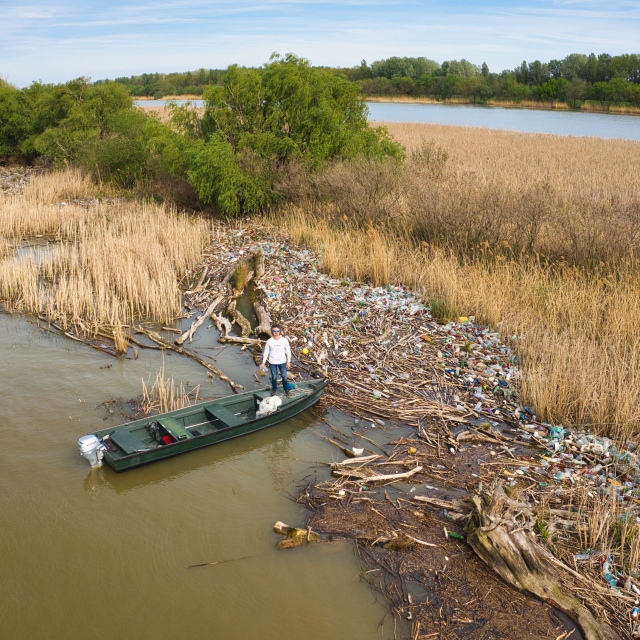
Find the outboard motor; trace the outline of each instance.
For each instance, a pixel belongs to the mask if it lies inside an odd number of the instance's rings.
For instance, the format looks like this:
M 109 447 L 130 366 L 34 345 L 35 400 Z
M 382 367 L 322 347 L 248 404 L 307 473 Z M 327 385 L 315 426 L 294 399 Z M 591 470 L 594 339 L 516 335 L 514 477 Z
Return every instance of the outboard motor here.
M 81 437 L 78 441 L 80 455 L 84 457 L 90 464 L 92 468 L 102 466 L 104 453 L 106 449 L 105 445 L 100 440 L 97 436 L 92 434 Z

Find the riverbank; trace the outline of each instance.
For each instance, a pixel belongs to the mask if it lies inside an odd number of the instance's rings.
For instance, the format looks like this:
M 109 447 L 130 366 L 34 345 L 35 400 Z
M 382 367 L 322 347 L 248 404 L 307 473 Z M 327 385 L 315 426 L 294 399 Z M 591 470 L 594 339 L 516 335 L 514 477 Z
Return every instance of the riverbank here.
M 514 338 L 505 344 L 480 325 L 460 318 L 464 314 L 471 316 L 472 304 L 480 299 L 471 297 L 470 286 L 492 301 L 508 287 L 510 279 L 508 268 L 517 268 L 517 263 L 497 259 L 499 280 L 489 281 L 486 287 L 478 287 L 482 268 L 494 265 L 494 260 L 456 264 L 451 256 L 434 254 L 428 246 L 418 250 L 414 244 L 400 245 L 381 225 L 378 229 L 357 224 L 358 191 L 338 192 L 332 202 L 336 209 L 325 207 L 321 223 L 316 216 L 305 220 L 300 211 L 287 211 L 285 217 L 275 222 L 277 228 L 290 230 L 288 236 L 274 230 L 274 220 L 264 222 L 267 231 L 261 231 L 259 221 L 247 226 L 222 226 L 215 246 L 206 251 L 207 261 L 213 260 L 219 266 L 204 275 L 205 293 L 215 293 L 216 273 L 220 272 L 220 283 L 240 256 L 250 255 L 258 241 L 267 260 L 266 299 L 274 317 L 284 322 L 296 345 L 304 344 L 310 354 L 301 353 L 300 366 L 337 376 L 335 399 L 328 393 L 327 400 L 349 410 L 367 428 L 364 433 L 348 435 L 357 449 L 367 446 L 361 435 L 372 440 L 381 426 L 378 420 L 412 425 L 418 435 L 427 426 L 426 450 L 408 442 L 401 456 L 387 450 L 383 469 L 393 475 L 413 470 L 417 455 L 429 458 L 428 452 L 434 448 L 438 461 L 428 461 L 429 469 L 416 472 L 414 480 L 423 486 L 437 486 L 432 479 L 448 469 L 457 487 L 477 482 L 480 473 L 465 479 L 457 468 L 447 467 L 448 456 L 465 461 L 459 449 L 466 449 L 468 440 L 496 445 L 496 462 L 519 465 L 502 474 L 512 485 L 509 491 L 517 491 L 569 516 L 560 519 L 581 525 L 596 521 L 593 500 L 602 499 L 618 505 L 618 488 L 626 485 L 628 471 L 609 461 L 604 476 L 594 470 L 600 463 L 591 459 L 580 465 L 584 471 L 575 477 L 566 471 L 569 461 L 564 457 L 546 455 L 548 466 L 539 458 L 530 466 L 532 453 L 519 440 L 529 443 L 534 436 L 550 447 L 548 453 L 567 453 L 569 446 L 552 437 L 551 427 L 538 423 L 516 400 L 520 387 L 528 382 L 529 374 L 518 374 L 519 364 L 510 360 L 517 351 L 527 357 L 521 346 L 528 336 L 508 329 L 503 333 Z M 474 145 L 452 144 L 457 155 L 453 157 L 435 141 L 419 146 L 424 161 L 416 167 L 430 177 L 429 185 L 441 188 L 449 180 L 460 187 L 462 195 L 479 195 L 463 190 L 464 184 L 455 181 L 458 170 L 468 183 L 471 176 L 478 176 L 483 162 L 494 162 L 498 156 L 505 167 L 497 173 L 502 177 L 515 168 L 525 172 L 529 183 L 535 178 L 527 164 L 537 157 L 533 146 L 514 145 L 515 137 L 506 135 L 475 142 L 481 145 L 499 139 L 502 152 L 478 154 Z M 551 287 L 540 289 L 535 280 L 527 281 L 517 275 L 512 277 L 513 291 L 521 300 L 531 284 L 533 292 L 544 294 L 545 310 L 567 297 L 570 289 L 561 279 Z M 580 181 L 585 174 L 584 165 L 567 166 L 566 145 L 552 148 L 546 137 L 532 137 L 545 143 L 540 146 L 548 160 L 557 156 L 564 168 L 563 177 L 575 180 L 576 193 L 581 193 Z M 462 300 L 466 306 L 454 306 L 451 298 L 433 298 L 433 282 L 442 282 L 443 274 L 454 275 L 466 297 Z M 361 477 L 365 482 L 334 491 L 331 487 L 319 489 L 320 502 L 350 500 L 355 507 L 362 502 L 362 484 L 375 482 Z M 637 541 L 637 532 L 630 530 L 619 538 L 617 556 L 612 558 L 625 576 L 637 563 L 627 546 L 627 540 Z M 592 188 L 615 191 L 621 204 L 626 206 L 624 191 L 614 175 L 619 162 L 613 161 L 610 174 L 590 175 Z M 589 566 L 596 575 L 585 578 L 590 588 L 602 580 L 597 570 L 602 554 L 615 545 L 615 526 L 610 539 L 601 540 Z M 341 227 L 323 225 L 343 218 L 339 207 L 348 203 L 355 224 Z M 574 519 L 572 505 L 582 495 L 571 490 L 577 481 L 585 489 L 582 515 Z M 363 220 L 381 221 L 377 202 L 369 201 L 362 210 Z M 575 328 L 584 336 L 587 310 L 583 291 L 577 303 L 582 313 Z M 597 478 L 604 480 L 604 488 L 613 487 L 613 492 L 592 492 L 589 483 Z M 541 515 L 540 535 L 546 531 L 548 541 L 553 512 L 547 517 Z M 609 281 L 601 285 L 618 299 L 625 290 Z M 502 198 L 499 203 L 506 211 L 521 211 L 514 205 L 521 201 Z M 429 203 L 455 202 L 454 194 L 447 191 L 447 199 L 428 198 Z M 539 384 L 547 386 L 553 371 L 542 370 Z M 509 153 L 513 147 L 528 162 L 517 164 Z M 498 307 L 496 324 L 504 329 L 505 310 Z M 584 286 L 593 289 L 598 284 L 588 272 L 584 278 Z M 485 210 L 476 206 L 483 201 L 475 197 L 470 210 L 476 216 Z M 467 232 L 472 228 L 473 218 L 459 220 Z M 598 298 L 593 308 L 600 316 L 603 312 L 602 299 Z M 593 383 L 595 372 L 586 370 L 584 380 Z M 197 307 L 206 308 L 206 295 L 197 298 Z M 505 446 L 513 456 L 500 457 L 500 446 Z M 614 147 L 595 145 L 600 152 L 613 152 Z M 551 388 L 550 401 L 558 401 L 557 388 Z M 633 153 L 625 153 L 627 166 L 633 163 Z M 616 511 L 610 510 L 612 522 L 620 521 Z M 431 269 L 432 281 L 425 277 L 424 267 Z M 317 248 L 317 252 L 299 248 L 301 244 Z M 533 296 L 536 314 L 540 308 L 538 297 Z M 512 434 L 501 431 L 501 424 L 516 432 Z M 487 342 L 496 355 L 483 351 Z M 330 274 L 322 276 L 317 262 L 322 256 L 321 270 Z M 422 538 L 412 535 L 425 542 L 430 534 L 427 530 Z M 625 616 L 614 609 L 613 619 Z M 410 487 L 402 499 L 411 500 Z M 419 526 L 408 519 L 404 522 L 410 527 Z M 583 359 L 585 350 L 581 348 L 576 355 Z M 373 520 L 371 532 L 380 528 Z M 496 242 L 489 247 L 495 251 L 500 245 Z M 450 237 L 458 227 L 452 226 L 449 231 Z M 589 162 L 588 152 L 580 161 Z M 344 188 L 351 189 L 350 183 L 341 183 Z M 572 558 L 576 545 L 566 556 Z M 267 234 L 266 242 L 260 239 L 263 232 Z M 509 230 L 495 225 L 502 233 Z M 384 513 L 375 503 L 370 506 Z M 346 168 L 337 167 L 342 176 Z M 430 583 L 429 575 L 420 579 Z M 625 152 L 634 148 L 622 145 Z M 628 176 L 622 177 L 629 188 Z M 512 380 L 521 380 L 514 388 Z M 574 189 L 564 189 L 570 196 Z M 599 517 L 608 511 L 598 510 Z M 492 462 L 489 457 L 480 462 Z M 375 175 L 377 181 L 385 176 Z M 541 497 L 548 494 L 546 503 Z

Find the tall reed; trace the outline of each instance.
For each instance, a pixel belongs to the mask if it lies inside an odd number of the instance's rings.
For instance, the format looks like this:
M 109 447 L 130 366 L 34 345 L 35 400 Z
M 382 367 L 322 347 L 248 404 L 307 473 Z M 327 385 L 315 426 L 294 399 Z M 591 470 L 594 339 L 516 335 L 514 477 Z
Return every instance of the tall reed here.
M 4 257 L 0 263 L 0 297 L 8 308 L 33 313 L 43 313 L 66 328 L 73 327 L 84 332 L 96 332 L 104 328 L 115 335 L 120 346 L 125 344 L 124 336 L 132 323 L 143 319 L 169 324 L 181 311 L 180 279 L 196 267 L 204 247 L 210 240 L 210 227 L 205 222 L 150 203 L 112 203 L 89 207 L 74 205 L 62 206 L 48 202 L 64 193 L 82 194 L 78 173 L 69 172 L 69 185 L 64 186 L 64 175 L 46 176 L 35 178 L 26 197 L 13 196 L 0 201 L 0 236 L 18 245 L 21 238 L 43 236 L 42 245 L 11 252 L 4 251 Z
M 164 361 L 161 370 L 156 373 L 155 381 L 150 389 L 142 378 L 142 387 L 143 391 L 142 398 L 143 406 L 145 413 L 149 413 L 153 412 L 162 413 L 179 409 L 189 406 L 198 400 L 199 386 L 189 391 L 182 382 L 178 386 L 174 380 L 173 376 L 169 377 L 165 377 Z
M 351 212 L 349 189 L 333 193 L 331 202 L 301 201 L 298 207 L 283 210 L 281 219 L 295 239 L 319 249 L 326 270 L 338 277 L 350 277 L 379 284 L 401 282 L 421 291 L 427 299 L 441 299 L 450 307 L 500 329 L 504 336 L 517 336 L 515 344 L 523 366 L 521 389 L 525 401 L 534 405 L 540 419 L 586 426 L 621 437 L 640 435 L 640 259 L 640 143 L 612 140 L 578 139 L 452 127 L 389 124 L 389 130 L 415 153 L 403 174 L 387 185 L 387 198 L 379 197 L 364 218 Z

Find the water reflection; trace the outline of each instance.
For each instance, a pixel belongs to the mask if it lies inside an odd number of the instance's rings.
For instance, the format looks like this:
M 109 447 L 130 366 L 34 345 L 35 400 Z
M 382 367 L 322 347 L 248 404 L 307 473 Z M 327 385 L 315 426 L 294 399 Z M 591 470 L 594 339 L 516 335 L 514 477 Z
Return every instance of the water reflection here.
M 95 495 L 104 488 L 114 491 L 119 494 L 158 484 L 165 485 L 177 480 L 183 476 L 194 473 L 218 464 L 230 464 L 237 466 L 237 458 L 244 459 L 259 451 L 266 459 L 270 471 L 273 477 L 273 486 L 275 490 L 291 489 L 292 455 L 291 451 L 293 439 L 297 433 L 314 422 L 313 416 L 309 411 L 287 421 L 274 426 L 237 439 L 229 440 L 122 473 L 117 473 L 105 464 L 102 468 L 90 469 L 83 458 L 82 463 L 87 469 L 87 474 L 84 480 L 84 487 L 88 494 Z

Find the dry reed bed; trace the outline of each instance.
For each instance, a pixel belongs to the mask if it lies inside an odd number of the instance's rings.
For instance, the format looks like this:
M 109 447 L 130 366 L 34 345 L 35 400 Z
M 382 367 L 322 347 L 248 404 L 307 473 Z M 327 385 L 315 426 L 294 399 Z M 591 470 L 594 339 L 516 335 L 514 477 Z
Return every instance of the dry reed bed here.
M 76 171 L 36 177 L 22 195 L 0 198 L 0 235 L 4 240 L 4 257 L 0 265 L 0 297 L 7 308 L 43 315 L 67 328 L 93 334 L 106 327 L 121 339 L 130 323 L 143 319 L 164 323 L 171 323 L 181 312 L 181 293 L 179 282 L 199 261 L 204 247 L 210 240 L 210 230 L 207 224 L 151 203 L 112 203 L 89 207 L 76 204 L 60 206 L 58 200 L 75 200 L 93 196 L 94 187 Z M 23 247 L 23 239 L 44 236 L 41 246 Z
M 305 205 L 282 216 L 295 241 L 307 243 L 322 253 L 324 268 L 335 277 L 370 278 L 374 283 L 401 282 L 432 298 L 442 299 L 455 312 L 475 315 L 479 321 L 499 328 L 504 335 L 517 335 L 524 373 L 522 393 L 544 419 L 557 423 L 586 425 L 618 437 L 637 436 L 640 428 L 640 325 L 640 282 L 636 259 L 640 213 L 640 143 L 550 136 L 431 125 L 388 124 L 389 131 L 412 152 L 427 139 L 428 162 L 418 159 L 399 182 L 400 197 L 389 188 L 386 196 L 353 213 L 354 198 L 321 211 Z M 535 234 L 514 253 L 518 229 L 535 227 Z M 430 242 L 418 241 L 427 225 L 432 225 Z M 566 263 L 569 255 L 578 266 Z

